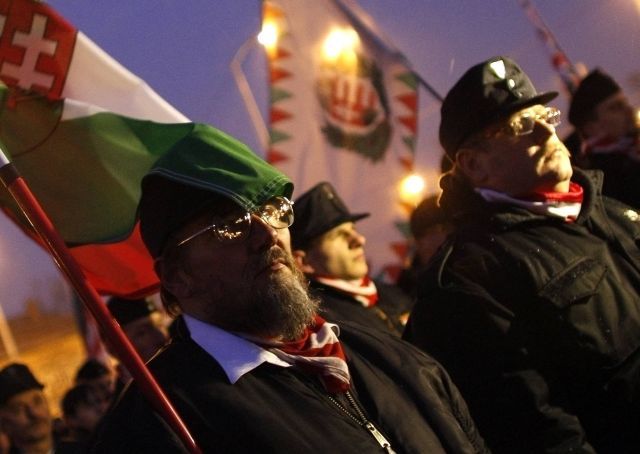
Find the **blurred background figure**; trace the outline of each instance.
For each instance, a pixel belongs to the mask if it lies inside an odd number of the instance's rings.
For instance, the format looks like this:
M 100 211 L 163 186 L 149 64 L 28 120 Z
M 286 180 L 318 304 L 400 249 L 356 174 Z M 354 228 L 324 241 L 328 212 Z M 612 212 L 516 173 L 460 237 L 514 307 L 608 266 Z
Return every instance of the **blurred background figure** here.
M 640 207 L 640 144 L 637 112 L 630 104 L 618 83 L 610 75 L 599 69 L 594 69 L 582 81 L 572 98 L 569 110 L 569 121 L 575 128 L 581 142 L 580 153 L 575 160 L 576 164 L 582 167 L 602 170 L 605 175 L 602 191 L 604 195 L 615 198 L 635 207 Z
M 398 281 L 398 286 L 409 295 L 415 298 L 419 279 L 420 272 L 425 266 L 436 252 L 440 246 L 446 239 L 452 228 L 445 215 L 438 205 L 438 196 L 434 195 L 426 198 L 420 202 L 410 216 L 410 227 L 414 242 L 414 253 L 410 265 L 400 275 Z
M 89 441 L 95 430 L 108 408 L 96 389 L 92 386 L 87 384 L 80 384 L 69 389 L 65 394 L 62 400 L 61 405 L 64 423 L 67 431 L 59 444 L 69 446 L 75 446 L 77 450 L 87 449 Z
M 104 405 L 108 407 L 115 396 L 116 390 L 116 383 L 117 379 L 116 372 L 113 368 L 96 359 L 91 358 L 86 361 L 78 370 L 75 377 L 75 385 L 88 385 L 94 388 L 98 398 L 102 401 Z
M 35 454 L 51 454 L 54 450 L 54 443 L 52 429 L 52 418 L 47 399 L 43 392 L 44 385 L 39 383 L 27 366 L 23 364 L 13 363 L 0 370 L 0 426 L 10 441 L 11 445 L 11 452 Z
M 144 299 L 126 299 L 118 297 L 112 297 L 107 300 L 107 306 L 111 314 L 120 325 L 127 337 L 145 363 L 169 340 L 168 331 L 164 320 L 164 316 L 151 301 Z M 117 367 L 116 395 L 132 377 L 120 362 Z M 111 350 L 107 339 L 107 347 Z
M 294 203 L 295 220 L 290 229 L 293 253 L 299 267 L 309 279 L 312 293 L 321 299 L 321 311 L 326 319 L 333 322 L 352 321 L 371 327 L 388 331 L 397 335 L 401 334 L 411 306 L 411 299 L 395 286 L 378 281 L 374 282 L 368 275 L 369 270 L 364 247 L 367 240 L 356 228 L 354 223 L 370 215 L 366 213 L 355 214 L 350 212 L 329 182 L 321 182 L 300 196 Z

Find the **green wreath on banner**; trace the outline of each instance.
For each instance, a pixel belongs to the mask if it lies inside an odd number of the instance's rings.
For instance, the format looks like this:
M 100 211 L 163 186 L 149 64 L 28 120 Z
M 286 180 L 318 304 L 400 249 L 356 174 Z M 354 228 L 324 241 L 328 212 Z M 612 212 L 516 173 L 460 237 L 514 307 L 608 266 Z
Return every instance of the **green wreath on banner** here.
M 382 160 L 389 145 L 392 130 L 388 115 L 390 111 L 383 81 L 383 73 L 371 59 L 358 55 L 357 76 L 370 79 L 379 99 L 384 112 L 384 119 L 374 130 L 367 134 L 348 133 L 341 128 L 327 121 L 321 129 L 329 142 L 333 147 L 349 150 L 359 154 L 375 163 Z M 328 90 L 323 90 L 324 86 L 321 80 L 317 83 L 317 92 L 320 104 L 323 110 L 328 111 L 330 106 L 328 98 L 325 94 Z M 378 113 L 374 110 L 363 111 L 363 120 L 366 125 L 374 121 Z M 340 64 L 331 69 L 340 71 Z

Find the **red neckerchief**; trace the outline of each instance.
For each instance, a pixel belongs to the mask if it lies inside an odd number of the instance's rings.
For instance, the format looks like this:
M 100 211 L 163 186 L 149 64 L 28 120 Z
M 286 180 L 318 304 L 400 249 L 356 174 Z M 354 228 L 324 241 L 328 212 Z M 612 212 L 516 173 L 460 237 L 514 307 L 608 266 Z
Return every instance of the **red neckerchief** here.
M 570 182 L 569 191 L 567 192 L 536 192 L 524 197 L 517 197 L 523 200 L 546 202 L 582 203 L 584 195 L 583 188 L 578 184 L 574 182 Z
M 359 302 L 365 307 L 370 307 L 376 304 L 378 300 L 378 296 L 377 289 L 374 282 L 367 275 L 361 279 L 349 281 L 321 275 L 315 275 L 311 278 L 322 284 L 328 286 L 352 297 Z
M 338 326 L 326 322 L 321 316 L 316 316 L 313 324 L 307 327 L 299 340 L 288 342 L 280 342 L 260 343 L 266 348 L 284 361 L 295 366 L 304 372 L 318 376 L 327 391 L 332 394 L 348 391 L 350 387 L 350 376 L 343 349 L 336 333 L 333 328 Z
M 554 192 L 550 191 L 548 192 L 542 191 L 533 193 L 523 197 L 518 197 L 518 199 L 535 202 L 541 202 L 549 207 L 553 206 L 556 207 L 561 204 L 569 205 L 574 204 L 582 205 L 584 194 L 583 187 L 574 182 L 570 182 L 570 184 L 568 192 Z M 564 219 L 568 222 L 573 222 L 576 220 L 576 216 L 568 216 Z

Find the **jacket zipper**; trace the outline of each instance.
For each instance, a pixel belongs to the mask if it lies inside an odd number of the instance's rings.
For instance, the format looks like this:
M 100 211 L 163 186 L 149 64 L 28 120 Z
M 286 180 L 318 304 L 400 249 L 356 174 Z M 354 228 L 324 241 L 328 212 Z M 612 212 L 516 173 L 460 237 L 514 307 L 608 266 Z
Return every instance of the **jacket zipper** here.
M 396 454 L 392 448 L 390 443 L 378 429 L 374 425 L 371 421 L 368 420 L 363 411 L 357 403 L 349 391 L 346 391 L 345 394 L 350 404 L 355 411 L 357 416 L 351 412 L 330 395 L 326 395 L 332 403 L 360 426 L 366 429 L 375 439 L 387 454 Z

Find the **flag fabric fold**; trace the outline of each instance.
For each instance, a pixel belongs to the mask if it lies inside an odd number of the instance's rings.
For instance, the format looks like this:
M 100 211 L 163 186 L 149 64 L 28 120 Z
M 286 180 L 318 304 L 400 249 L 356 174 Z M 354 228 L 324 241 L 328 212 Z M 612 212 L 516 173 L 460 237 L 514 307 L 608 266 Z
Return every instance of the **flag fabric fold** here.
M 418 81 L 406 58 L 376 31 L 373 22 L 354 1 L 332 0 L 301 2 L 294 0 L 264 0 L 263 5 L 263 31 L 269 31 L 274 39 L 266 43 L 270 76 L 270 143 L 266 158 L 292 178 L 298 195 L 324 179 L 331 182 L 352 210 L 372 213 L 371 219 L 357 225 L 367 238 L 367 255 L 374 275 L 393 280 L 403 265 L 405 248 L 396 247 L 407 242 L 405 230 L 396 227 L 406 223 L 409 208 L 399 200 L 399 183 L 413 168 L 418 119 Z
M 153 263 L 142 243 L 135 222 L 135 212 L 140 193 L 140 180 L 157 159 L 174 144 L 191 131 L 194 125 L 151 89 L 148 85 L 117 62 L 46 4 L 31 0 L 0 0 L 0 77 L 1 81 L 0 140 L 7 155 L 27 182 L 92 284 L 100 293 L 131 297 L 143 296 L 158 290 L 158 280 L 153 270 Z M 0 194 L 0 205 L 25 231 L 37 239 L 6 191 Z

